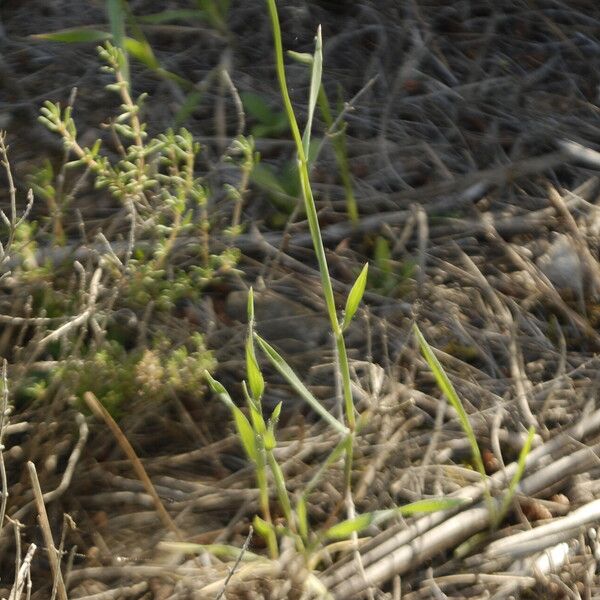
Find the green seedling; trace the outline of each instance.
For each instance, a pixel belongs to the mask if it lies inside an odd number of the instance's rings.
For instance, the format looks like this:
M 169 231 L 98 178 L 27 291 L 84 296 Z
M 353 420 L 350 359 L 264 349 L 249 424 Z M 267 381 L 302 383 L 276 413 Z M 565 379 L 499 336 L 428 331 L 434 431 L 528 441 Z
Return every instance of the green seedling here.
M 250 418 L 249 419 L 233 401 L 222 384 L 206 374 L 210 386 L 233 414 L 238 435 L 248 458 L 254 464 L 259 492 L 261 510 L 263 518 L 256 516 L 254 523 L 255 529 L 266 541 L 272 558 L 276 558 L 278 554 L 276 530 L 272 520 L 269 502 L 269 475 L 274 484 L 278 500 L 291 531 L 295 531 L 295 522 L 283 474 L 274 456 L 274 450 L 277 444 L 275 433 L 281 410 L 281 402 L 276 406 L 269 419 L 265 421 L 262 408 L 262 398 L 265 386 L 264 379 L 255 355 L 254 342 L 254 310 L 253 293 L 251 288 L 248 298 L 248 333 L 245 347 L 247 380 L 242 384 Z
M 531 449 L 531 445 L 535 434 L 535 429 L 531 426 L 528 431 L 528 436 L 519 456 L 517 468 L 510 482 L 508 489 L 499 505 L 492 496 L 487 475 L 475 433 L 471 425 L 467 414 L 454 387 L 439 361 L 417 325 L 414 325 L 414 332 L 420 347 L 421 351 L 431 370 L 438 386 L 448 400 L 458 416 L 459 422 L 470 444 L 474 464 L 481 477 L 484 488 L 484 494 L 490 517 L 490 529 L 495 530 L 503 520 L 513 499 L 525 469 L 527 457 Z M 464 546 L 470 549 L 472 542 L 467 541 Z
M 414 331 L 422 353 L 428 364 L 433 374 L 438 386 L 456 412 L 461 426 L 469 442 L 471 449 L 474 464 L 481 477 L 484 487 L 484 492 L 490 511 L 490 515 L 494 514 L 494 502 L 490 492 L 488 480 L 480 450 L 475 434 L 470 422 L 467 414 L 454 387 L 439 361 L 417 325 L 414 325 Z
M 296 147 L 299 179 L 314 248 L 318 262 L 325 301 L 336 348 L 338 374 L 342 382 L 344 413 L 343 422 L 335 418 L 310 391 L 275 348 L 254 331 L 254 307 L 252 289 L 248 298 L 248 334 L 245 347 L 247 377 L 243 387 L 249 417 L 235 404 L 222 384 L 207 376 L 212 389 L 231 410 L 239 438 L 248 457 L 255 466 L 262 515 L 254 518 L 254 529 L 266 539 L 272 557 L 277 555 L 277 536 L 284 535 L 292 536 L 298 550 L 311 553 L 323 540 L 345 538 L 356 534 L 370 525 L 382 523 L 398 515 L 407 515 L 453 508 L 466 501 L 453 499 L 438 499 L 426 500 L 402 507 L 368 513 L 332 526 L 320 536 L 311 533 L 308 516 L 308 497 L 323 477 L 327 469 L 343 458 L 345 490 L 346 497 L 351 497 L 351 480 L 354 438 L 363 420 L 357 420 L 351 390 L 350 374 L 344 335 L 356 313 L 364 295 L 368 276 L 368 265 L 363 266 L 346 300 L 343 316 L 339 318 L 328 268 L 309 177 L 310 129 L 321 84 L 322 43 L 319 30 L 317 34 L 315 54 L 311 63 L 312 68 L 309 101 L 308 122 L 302 136 L 299 128 L 287 89 L 278 16 L 275 1 L 267 0 L 273 31 L 277 72 L 285 108 Z M 265 381 L 256 356 L 255 343 L 265 357 L 298 395 L 339 437 L 339 441 L 300 495 L 293 509 L 287 490 L 283 473 L 274 456 L 276 444 L 276 424 L 279 418 L 281 403 L 276 407 L 268 421 L 264 419 L 261 401 L 265 388 Z M 285 519 L 285 525 L 275 525 L 270 514 L 268 486 L 269 478 L 273 483 L 275 495 Z

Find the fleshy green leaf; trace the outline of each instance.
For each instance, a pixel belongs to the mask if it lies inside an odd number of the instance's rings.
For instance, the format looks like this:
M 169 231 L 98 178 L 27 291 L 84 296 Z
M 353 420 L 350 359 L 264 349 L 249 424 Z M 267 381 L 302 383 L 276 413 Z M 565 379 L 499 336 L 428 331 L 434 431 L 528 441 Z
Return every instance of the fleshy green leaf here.
M 276 370 L 281 374 L 296 391 L 304 401 L 305 401 L 330 425 L 343 435 L 347 435 L 349 431 L 343 424 L 330 414 L 305 386 L 277 351 L 255 332 L 254 336 L 260 347 Z
M 312 62 L 310 92 L 309 92 L 308 115 L 307 122 L 302 140 L 305 156 L 308 157 L 310 144 L 310 139 L 314 114 L 314 110 L 317 102 L 322 78 L 322 48 L 321 27 L 318 26 L 315 44 L 315 50 Z
M 366 263 L 361 271 L 348 295 L 344 315 L 344 319 L 342 327 L 344 330 L 348 327 L 353 317 L 356 312 L 364 294 L 367 281 L 368 271 L 368 263 Z

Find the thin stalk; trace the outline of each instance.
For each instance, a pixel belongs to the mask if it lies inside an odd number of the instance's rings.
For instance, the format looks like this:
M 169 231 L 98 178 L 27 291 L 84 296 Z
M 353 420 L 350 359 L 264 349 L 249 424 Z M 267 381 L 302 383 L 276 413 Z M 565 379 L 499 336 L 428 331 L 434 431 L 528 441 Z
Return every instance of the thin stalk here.
M 259 451 L 258 456 L 259 457 L 256 463 L 256 474 L 259 491 L 259 502 L 264 520 L 272 527 L 272 518 L 269 503 L 269 495 L 265 459 L 263 453 Z M 278 551 L 274 536 L 267 536 L 267 542 L 271 559 L 276 559 L 278 555 Z
M 359 217 L 358 210 L 351 179 L 348 161 L 344 124 L 342 124 L 342 129 L 336 130 L 334 124 L 334 120 L 332 115 L 329 101 L 323 85 L 321 85 L 318 97 L 318 102 L 322 117 L 328 129 L 327 133 L 330 137 L 345 193 L 347 213 L 349 218 L 354 224 L 358 223 Z
M 276 460 L 272 451 L 267 451 L 267 460 L 272 474 L 280 504 L 289 527 L 292 532 L 297 533 L 295 520 L 293 514 L 290 500 L 285 483 L 285 481 L 279 465 Z
M 355 424 L 354 409 L 351 391 L 350 376 L 346 351 L 342 330 L 337 315 L 333 290 L 319 224 L 314 198 L 311 189 L 307 157 L 304 151 L 301 135 L 288 91 L 284 66 L 284 60 L 280 25 L 275 0 L 267 0 L 272 25 L 276 59 L 276 69 L 281 91 L 283 102 L 297 150 L 301 188 L 311 236 L 318 263 L 326 305 L 339 356 L 339 365 L 342 382 L 346 417 L 349 429 L 353 431 Z M 347 460 L 352 460 L 349 454 Z

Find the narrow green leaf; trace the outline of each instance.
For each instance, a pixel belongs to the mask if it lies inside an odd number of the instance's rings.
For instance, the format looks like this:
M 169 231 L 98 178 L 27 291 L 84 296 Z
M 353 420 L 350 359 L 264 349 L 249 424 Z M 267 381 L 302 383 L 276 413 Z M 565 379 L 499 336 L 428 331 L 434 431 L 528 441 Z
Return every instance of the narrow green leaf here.
M 122 0 L 105 0 L 105 6 L 110 26 L 113 42 L 116 47 L 124 51 L 124 43 L 126 32 L 126 24 L 127 14 Z M 129 83 L 129 68 L 127 54 L 123 52 L 119 55 L 120 66 L 125 80 Z
M 282 405 L 282 401 L 280 401 L 275 407 L 271 414 L 270 421 L 275 425 L 278 421 L 281 413 Z
M 420 500 L 394 509 L 404 516 L 410 516 L 417 513 L 428 513 L 451 509 L 459 507 L 470 502 L 471 501 L 463 498 L 434 498 L 430 499 Z
M 253 462 L 257 462 L 257 454 L 258 452 L 256 444 L 256 439 L 254 431 L 248 420 L 241 410 L 236 406 L 234 405 L 232 409 L 233 414 L 239 436 L 245 451 L 248 456 Z
M 303 539 L 307 540 L 308 536 L 308 523 L 307 506 L 305 498 L 303 494 L 299 499 L 296 505 L 296 515 L 298 523 L 299 532 Z
M 265 385 L 263 377 L 254 352 L 252 336 L 252 332 L 250 330 L 246 343 L 246 367 L 249 386 L 253 398 L 257 401 L 262 397 Z
M 462 428 L 470 444 L 474 462 L 484 481 L 487 481 L 487 476 L 476 437 L 465 410 L 451 382 L 437 358 L 416 324 L 415 323 L 414 328 L 422 353 L 426 360 L 436 380 L 438 386 L 451 404 L 457 414 Z
M 277 123 L 280 117 L 281 113 L 272 109 L 263 96 L 250 92 L 242 92 L 240 95 L 245 111 L 253 118 L 265 125 L 273 125 Z
M 309 53 L 302 53 L 290 50 L 288 50 L 287 53 L 288 56 L 297 62 L 310 66 L 312 66 L 313 62 L 313 56 Z
M 188 93 L 185 97 L 175 116 L 175 122 L 177 126 L 181 126 L 194 112 L 201 102 L 203 95 L 200 90 L 195 89 Z
M 248 456 L 252 461 L 256 462 L 257 458 L 257 451 L 255 434 L 249 421 L 240 409 L 235 404 L 223 385 L 212 377 L 209 372 L 205 370 L 204 374 L 207 381 L 212 390 L 231 411 L 233 415 L 237 431 L 243 446 Z
M 257 435 L 264 436 L 267 429 L 265 421 L 258 407 L 255 403 L 250 403 L 249 409 L 253 428 Z
M 291 504 L 288 493 L 283 472 L 280 466 L 277 462 L 272 452 L 268 452 L 267 455 L 268 463 L 275 483 L 278 500 L 289 526 L 293 528 L 293 518 Z
M 253 336 L 254 328 L 254 303 L 253 290 L 251 287 L 248 294 L 247 306 L 248 324 L 248 334 L 246 342 L 246 364 L 247 376 L 251 394 L 253 399 L 258 402 L 261 398 L 264 392 L 265 385 L 263 376 L 257 361 L 255 353 Z
M 271 451 L 275 449 L 277 445 L 276 438 L 273 430 L 270 425 L 266 430 L 263 435 L 263 443 L 264 447 L 267 452 Z
M 296 391 L 304 401 L 305 401 L 330 425 L 343 435 L 347 435 L 350 431 L 326 410 L 300 380 L 290 367 L 276 350 L 255 332 L 254 336 L 260 347 L 276 370 L 281 374 Z
M 106 0 L 105 5 L 107 14 L 114 43 L 118 48 L 123 48 L 123 43 L 125 36 L 126 20 L 127 16 L 123 4 L 123 0 Z
M 269 538 L 269 535 L 273 533 L 273 529 L 271 525 L 266 521 L 256 514 L 253 520 L 253 526 L 256 532 L 260 535 L 265 538 Z
M 36 34 L 29 37 L 36 39 L 55 42 L 70 43 L 77 43 L 100 42 L 111 38 L 113 36 L 109 32 L 81 27 L 76 28 L 68 28 L 48 33 Z
M 160 68 L 160 64 L 156 58 L 151 47 L 147 41 L 134 39 L 130 37 L 125 37 L 123 41 L 123 47 L 129 54 L 147 67 L 153 70 L 156 70 Z
M 530 426 L 526 440 L 519 454 L 517 467 L 509 485 L 509 487 L 504 496 L 499 510 L 496 515 L 494 527 L 498 527 L 506 514 L 514 497 L 525 470 L 526 462 L 528 456 L 531 450 L 532 443 L 535 436 L 535 428 Z
M 250 288 L 248 292 L 247 305 L 247 318 L 249 323 L 253 322 L 254 320 L 254 302 L 253 287 L 250 287 Z
M 289 195 L 287 191 L 273 171 L 270 165 L 261 164 L 253 171 L 252 178 L 253 182 L 262 187 L 270 191 L 285 196 Z
M 373 523 L 375 513 L 366 513 L 354 518 L 342 521 L 331 527 L 325 532 L 325 536 L 329 539 L 348 539 L 353 533 L 357 533 L 365 529 Z
M 410 516 L 419 513 L 428 513 L 455 508 L 463 505 L 470 501 L 459 498 L 436 498 L 417 501 L 410 504 L 390 509 L 375 511 L 363 514 L 351 519 L 344 520 L 327 530 L 325 535 L 330 539 L 344 539 L 349 537 L 353 533 L 358 533 L 373 524 L 381 524 L 399 515 L 406 516 Z
M 361 271 L 348 295 L 344 315 L 344 320 L 342 325 L 342 329 L 346 329 L 349 325 L 363 297 L 367 281 L 368 271 L 368 263 L 366 263 Z
M 311 76 L 311 81 L 309 94 L 308 113 L 308 118 L 302 140 L 305 156 L 309 156 L 310 140 L 315 107 L 318 99 L 319 90 L 321 86 L 322 74 L 322 64 L 323 60 L 322 53 L 322 48 L 321 27 L 318 26 L 315 44 L 315 50 L 312 63 Z
M 234 404 L 225 387 L 219 382 L 212 377 L 208 370 L 205 370 L 204 373 L 206 379 L 210 387 L 214 393 L 218 395 L 223 402 L 229 407 L 234 406 Z
M 205 13 L 208 20 L 212 27 L 224 33 L 227 31 L 227 26 L 224 19 L 226 12 L 226 3 L 221 2 L 217 2 L 214 0 L 197 0 L 199 6 Z M 224 10 L 224 13 L 220 11 Z

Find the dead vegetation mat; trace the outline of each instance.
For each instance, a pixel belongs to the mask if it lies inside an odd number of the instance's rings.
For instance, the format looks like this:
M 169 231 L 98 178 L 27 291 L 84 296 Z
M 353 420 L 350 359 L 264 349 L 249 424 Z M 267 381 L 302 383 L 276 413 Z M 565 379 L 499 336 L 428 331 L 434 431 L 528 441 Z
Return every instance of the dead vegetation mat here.
M 383 2 L 279 2 L 286 48 L 309 52 L 317 24 L 323 24 L 325 86 L 355 102 L 345 108 L 349 161 L 361 219 L 350 225 L 332 150 L 327 143 L 313 174 L 323 233 L 340 307 L 362 263 L 371 261 L 371 280 L 362 313 L 348 336 L 357 407 L 371 416 L 356 441 L 354 497 L 358 514 L 433 496 L 453 495 L 473 500 L 461 510 L 411 518 L 365 533 L 359 547 L 325 553 L 311 575 L 291 548 L 283 548 L 281 560 L 243 563 L 228 580 L 234 559 L 186 552 L 163 543 L 179 539 L 198 544 L 243 545 L 258 499 L 253 473 L 234 434 L 227 410 L 205 391 L 126 409 L 119 424 L 152 480 L 173 525 L 170 531 L 104 422 L 80 417 L 55 380 L 42 403 L 17 404 L 4 438 L 9 487 L 7 520 L 0 536 L 0 596 L 9 597 L 16 561 L 33 542 L 40 546 L 31 563 L 32 599 L 51 596 L 51 575 L 26 462 L 36 465 L 55 545 L 63 538 L 65 583 L 69 598 L 217 598 L 226 584 L 223 598 L 324 598 L 321 583 L 334 598 L 600 598 L 598 522 L 600 417 L 598 401 L 600 332 L 600 8 L 596 2 Z M 333 367 L 334 359 L 309 236 L 301 214 L 290 215 L 256 184 L 245 201 L 240 271 L 207 288 L 193 310 L 136 316 L 138 323 L 182 341 L 197 327 L 218 359 L 217 377 L 234 390 L 244 376 L 245 297 L 250 284 L 257 290 L 257 329 L 282 353 L 332 411 L 340 411 Z M 61 145 L 34 120 L 43 99 L 66 99 L 77 85 L 76 113 L 81 132 L 94 140 L 107 110 L 97 59 L 91 46 L 41 43 L 26 36 L 71 26 L 105 24 L 102 3 L 32 0 L 1 5 L 0 103 L 18 187 L 43 158 L 60 163 Z M 280 105 L 274 75 L 269 25 L 262 2 L 231 2 L 228 37 L 198 24 L 146 28 L 157 57 L 172 71 L 202 82 L 217 64 L 225 65 L 238 91 L 260 93 L 274 109 Z M 480 480 L 470 465 L 470 450 L 456 415 L 439 392 L 410 332 L 417 321 L 453 382 L 471 419 L 496 495 L 506 489 L 529 426 L 536 427 L 533 449 L 512 510 L 498 529 L 492 532 Z M 292 494 L 300 491 L 338 441 L 275 376 L 270 376 L 265 403 L 285 402 L 278 455 Z M 57 325 L 31 319 L 30 288 L 3 289 L 0 353 L 8 358 L 10 386 L 34 371 L 57 366 L 34 345 Z M 240 123 L 232 99 L 208 79 L 203 98 L 184 123 L 205 146 L 200 167 L 216 190 L 232 173 L 219 157 Z M 59 256 L 75 256 L 93 270 L 93 250 L 81 235 L 81 221 L 88 230 L 123 231 L 122 214 L 86 181 L 64 217 L 68 239 Z M 184 99 L 178 87 L 134 65 L 135 86 L 150 93 L 146 118 L 156 131 L 168 127 Z M 310 498 L 309 517 L 316 530 L 346 516 L 340 467 L 335 467 Z M 279 167 L 294 156 L 286 134 L 256 140 L 264 162 Z M 218 192 L 211 201 L 214 248 L 224 243 L 218 229 L 232 208 Z M 302 68 L 290 64 L 289 74 L 294 100 L 302 113 L 309 83 Z M 170 2 L 130 2 L 135 15 L 173 8 Z M 193 260 L 182 242 L 169 259 L 174 270 Z M 249 551 L 266 555 L 257 536 L 249 540 Z M 49 276 L 45 286 L 65 286 L 65 278 Z M 47 207 L 37 202 L 34 215 L 43 223 Z M 460 544 L 486 532 L 466 549 Z M 56 248 L 39 249 L 53 260 Z

